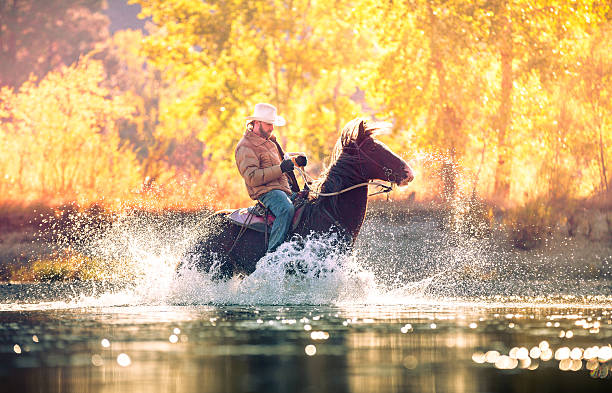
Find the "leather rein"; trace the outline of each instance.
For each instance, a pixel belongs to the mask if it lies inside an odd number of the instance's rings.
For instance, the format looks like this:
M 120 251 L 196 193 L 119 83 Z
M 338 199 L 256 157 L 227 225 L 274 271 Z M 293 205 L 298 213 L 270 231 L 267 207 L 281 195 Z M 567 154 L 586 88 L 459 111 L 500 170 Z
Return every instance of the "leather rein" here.
M 348 187 L 336 192 L 326 193 L 320 193 L 312 190 L 308 191 L 320 197 L 327 197 L 336 196 L 354 189 L 365 186 L 374 185 L 382 188 L 378 191 L 367 196 L 373 196 L 378 194 L 391 192 L 393 188 L 393 182 L 397 180 L 397 176 L 394 174 L 393 170 L 385 166 L 381 165 L 362 150 L 361 145 L 368 140 L 367 139 L 358 144 L 352 142 L 356 147 L 349 147 L 357 151 L 359 162 L 359 171 L 362 177 L 366 178 L 363 172 L 363 169 L 361 157 L 365 157 L 377 166 L 383 169 L 383 171 L 387 177 L 387 181 L 391 184 L 389 185 L 375 181 L 370 181 L 364 182 Z M 302 176 L 306 185 L 308 184 L 307 176 L 312 182 L 312 177 L 306 173 L 304 169 L 299 167 L 296 167 Z

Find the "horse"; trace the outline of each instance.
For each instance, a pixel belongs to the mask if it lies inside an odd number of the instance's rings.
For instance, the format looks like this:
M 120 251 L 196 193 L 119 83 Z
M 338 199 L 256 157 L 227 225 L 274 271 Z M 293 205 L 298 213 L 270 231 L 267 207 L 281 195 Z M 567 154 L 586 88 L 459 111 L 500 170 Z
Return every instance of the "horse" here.
M 336 143 L 326 170 L 313 183 L 313 190 L 302 215 L 301 220 L 289 236 L 300 239 L 312 234 L 326 235 L 333 232 L 339 235 L 340 243 L 336 245 L 348 250 L 353 246 L 366 216 L 368 193 L 367 182 L 374 180 L 388 181 L 399 186 L 404 186 L 414 179 L 414 174 L 410 165 L 375 137 L 381 130 L 380 123 L 371 122 L 359 117 L 348 122 L 342 130 Z M 266 234 L 236 225 L 225 219 L 229 212 L 225 211 L 210 215 L 202 224 L 209 232 L 193 246 L 184 257 L 178 269 L 184 264 L 193 265 L 200 271 L 209 272 L 212 266 L 216 266 L 216 277 L 225 278 L 235 275 L 248 275 L 255 271 L 257 263 L 266 253 Z

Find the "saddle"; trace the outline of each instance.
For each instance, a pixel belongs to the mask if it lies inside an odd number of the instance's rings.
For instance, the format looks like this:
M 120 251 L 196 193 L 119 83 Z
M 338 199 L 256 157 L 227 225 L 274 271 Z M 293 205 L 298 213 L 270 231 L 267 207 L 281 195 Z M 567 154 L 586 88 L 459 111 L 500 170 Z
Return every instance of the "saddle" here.
M 270 231 L 276 217 L 262 204 L 258 201 L 255 205 L 247 208 L 242 208 L 226 212 L 230 213 L 225 216 L 225 218 L 232 223 L 250 229 L 260 232 L 270 232 Z M 293 202 L 295 211 L 290 230 L 290 232 L 295 230 L 300 221 L 307 202 L 304 197 L 298 196 Z

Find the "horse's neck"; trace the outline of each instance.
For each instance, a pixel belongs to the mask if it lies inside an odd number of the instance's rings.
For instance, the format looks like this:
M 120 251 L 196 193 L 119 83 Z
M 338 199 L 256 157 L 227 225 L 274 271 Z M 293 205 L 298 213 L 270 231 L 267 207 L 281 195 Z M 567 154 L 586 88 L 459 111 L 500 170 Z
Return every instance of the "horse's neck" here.
M 363 186 L 339 195 L 338 206 L 339 217 L 337 219 L 352 236 L 354 240 L 358 234 L 365 218 L 367 206 L 367 196 L 368 188 L 367 186 Z
M 365 217 L 367 205 L 367 194 L 368 190 L 367 186 L 362 186 L 346 192 L 344 192 L 337 196 L 336 206 L 332 207 L 333 203 L 332 199 L 326 199 L 328 210 L 334 215 L 334 219 L 355 239 L 359 232 Z M 341 189 L 335 191 L 340 191 L 366 181 L 360 178 L 352 178 L 346 177 L 342 179 Z M 322 187 L 325 189 L 328 187 Z

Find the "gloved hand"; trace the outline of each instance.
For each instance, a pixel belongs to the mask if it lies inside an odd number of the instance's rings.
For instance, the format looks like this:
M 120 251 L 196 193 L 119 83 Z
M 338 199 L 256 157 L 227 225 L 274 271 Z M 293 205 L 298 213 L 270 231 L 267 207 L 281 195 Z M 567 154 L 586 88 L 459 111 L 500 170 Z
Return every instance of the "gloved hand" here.
M 286 159 L 281 162 L 280 166 L 282 173 L 284 173 L 289 172 L 294 170 L 294 164 L 292 160 L 290 159 Z
M 300 155 L 295 157 L 295 164 L 300 167 L 305 167 L 307 164 L 307 157 L 304 155 Z

